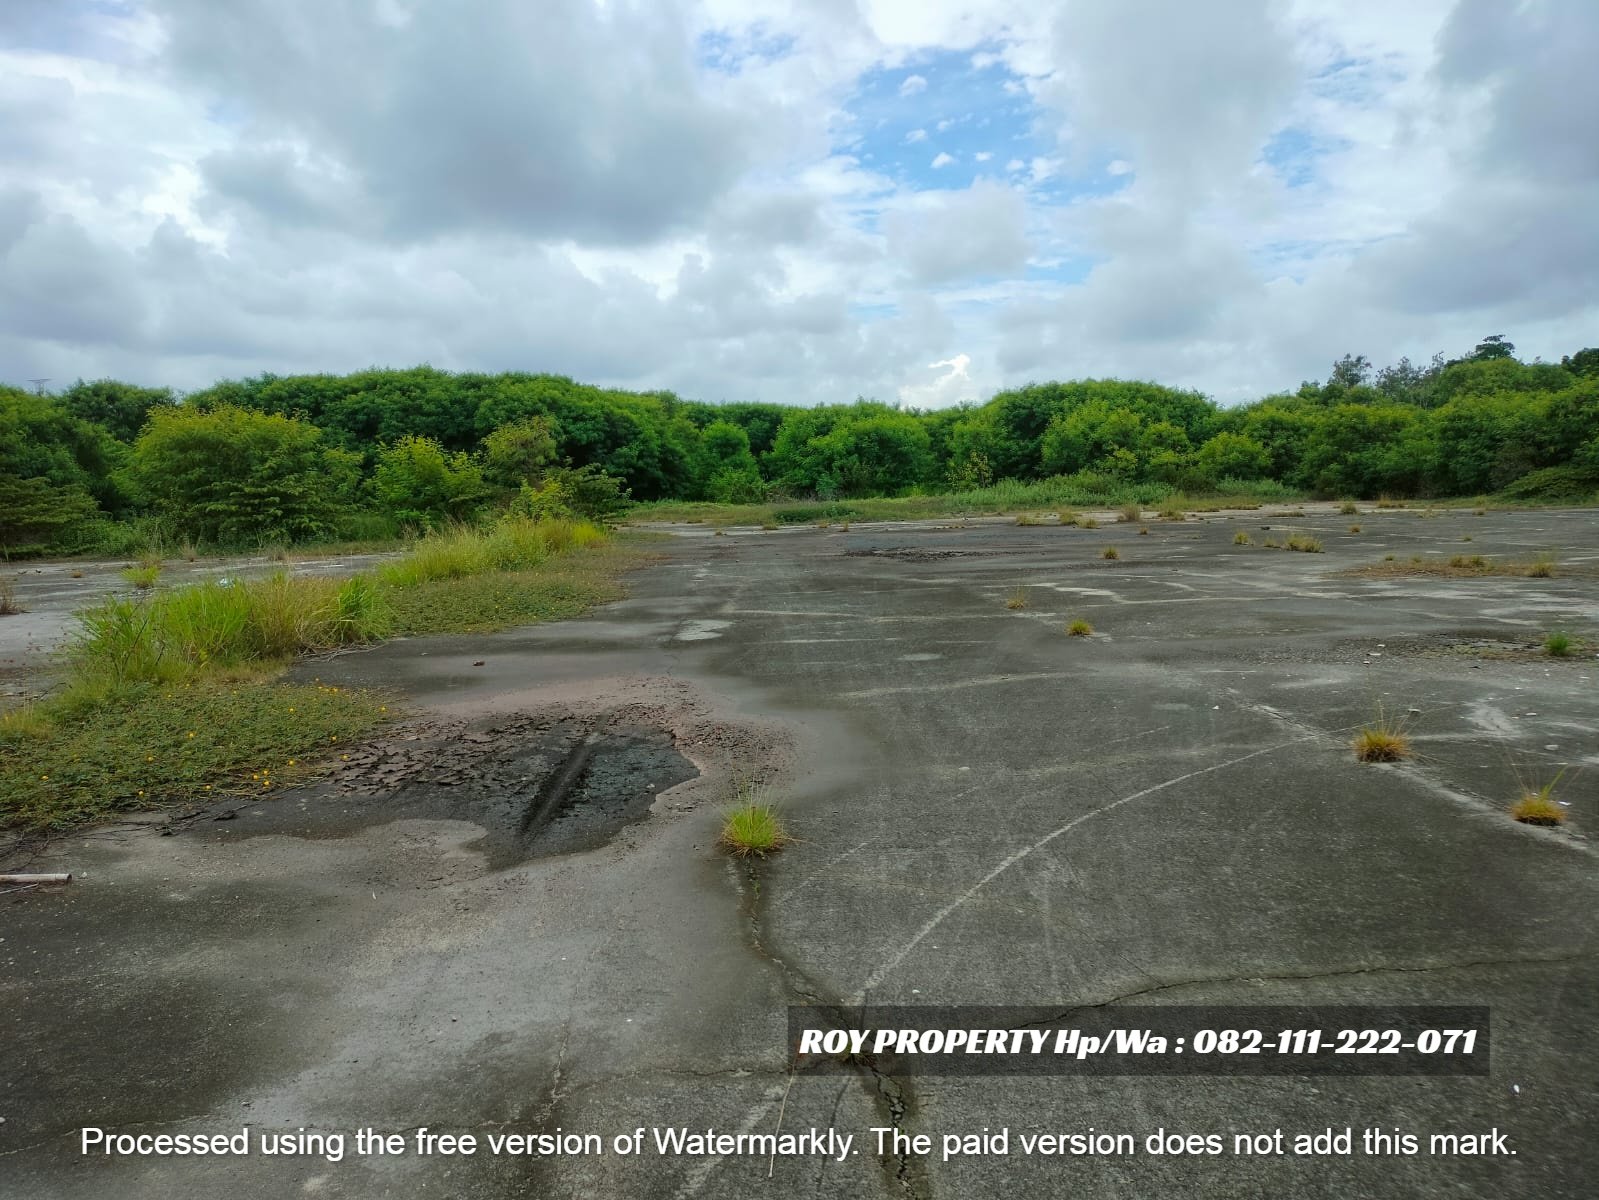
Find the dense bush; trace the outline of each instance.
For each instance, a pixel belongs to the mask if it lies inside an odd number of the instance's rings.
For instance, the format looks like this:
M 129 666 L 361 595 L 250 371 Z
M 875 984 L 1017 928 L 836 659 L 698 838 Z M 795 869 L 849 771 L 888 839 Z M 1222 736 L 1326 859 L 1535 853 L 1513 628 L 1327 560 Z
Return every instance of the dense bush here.
M 179 407 L 156 411 L 132 447 L 127 472 L 139 497 L 181 537 L 236 546 L 266 539 L 302 540 L 327 534 L 339 508 L 352 502 L 360 474 L 356 457 L 324 444 L 321 431 L 304 421 L 222 405 L 207 411 Z
M 926 493 L 997 496 L 1007 488 L 1034 487 L 1083 503 L 1123 496 L 1153 501 L 1176 490 L 1205 493 L 1241 484 L 1333 496 L 1510 494 L 1530 498 L 1585 497 L 1599 469 L 1599 349 L 1581 350 L 1558 363 L 1521 362 L 1506 339 L 1490 336 L 1461 358 L 1417 366 L 1406 360 L 1376 372 L 1363 356 L 1345 355 L 1324 381 L 1225 410 L 1198 393 L 1141 381 L 1087 380 L 1033 384 L 1001 392 L 985 403 L 920 413 L 870 401 L 802 408 L 766 403 L 703 404 L 662 392 L 639 393 L 588 386 L 558 375 L 449 373 L 430 368 L 227 380 L 176 403 L 168 391 L 107 380 L 78 383 L 52 398 L 0 386 L 0 551 L 90 548 L 123 554 L 156 532 L 213 543 L 391 536 L 403 526 L 430 529 L 511 511 L 535 518 L 608 517 L 633 500 L 832 501 Z

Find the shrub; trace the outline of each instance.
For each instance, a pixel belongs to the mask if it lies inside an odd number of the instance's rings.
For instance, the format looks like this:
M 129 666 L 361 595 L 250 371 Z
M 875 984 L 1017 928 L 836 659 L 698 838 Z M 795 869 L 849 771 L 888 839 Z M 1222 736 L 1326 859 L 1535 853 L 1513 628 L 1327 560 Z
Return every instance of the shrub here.
M 225 406 L 206 411 L 183 407 L 156 410 L 129 453 L 128 474 L 137 492 L 180 536 L 216 544 L 245 545 L 267 538 L 301 540 L 326 535 L 341 507 L 352 502 L 359 472 L 358 455 L 324 445 L 321 430 L 301 420 Z
M 371 485 L 376 500 L 401 523 L 428 528 L 469 517 L 490 493 L 480 469 L 463 453 L 448 453 L 433 438 L 409 435 L 380 450 Z
M 524 483 L 511 509 L 514 514 L 541 520 L 580 518 L 591 520 L 603 520 L 625 510 L 631 502 L 628 491 L 622 485 L 622 481 L 590 465 L 580 468 L 562 468 L 549 472 L 536 487 Z
M 1549 633 L 1544 641 L 1545 652 L 1552 657 L 1569 657 L 1571 652 L 1572 644 L 1571 638 L 1566 633 L 1557 631 Z

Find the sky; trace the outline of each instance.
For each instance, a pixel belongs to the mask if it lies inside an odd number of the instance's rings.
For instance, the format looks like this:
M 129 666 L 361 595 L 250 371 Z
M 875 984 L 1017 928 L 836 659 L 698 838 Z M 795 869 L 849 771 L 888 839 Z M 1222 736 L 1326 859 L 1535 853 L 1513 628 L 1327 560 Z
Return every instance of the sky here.
M 860 396 L 925 408 L 976 400 L 1029 381 L 1091 377 L 1147 378 L 1237 403 L 1324 377 L 1345 352 L 1383 363 L 1466 352 L 1486 334 L 1505 333 L 1523 357 L 1552 359 L 1599 342 L 1599 13 L 1595 0 L 971 0 L 6 0 L 0 7 L 0 381 L 115 378 L 192 390 L 222 378 L 384 366 L 537 371 L 714 401 L 842 402 Z

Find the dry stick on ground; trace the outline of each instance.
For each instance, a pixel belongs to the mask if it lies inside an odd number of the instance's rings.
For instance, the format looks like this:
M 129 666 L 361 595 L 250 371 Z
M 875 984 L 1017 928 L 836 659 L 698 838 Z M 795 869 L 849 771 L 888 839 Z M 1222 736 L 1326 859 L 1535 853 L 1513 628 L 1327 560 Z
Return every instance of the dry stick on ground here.
M 71 873 L 46 873 L 42 874 L 0 874 L 0 886 L 19 885 L 23 886 L 32 885 L 67 884 L 71 882 L 72 877 Z

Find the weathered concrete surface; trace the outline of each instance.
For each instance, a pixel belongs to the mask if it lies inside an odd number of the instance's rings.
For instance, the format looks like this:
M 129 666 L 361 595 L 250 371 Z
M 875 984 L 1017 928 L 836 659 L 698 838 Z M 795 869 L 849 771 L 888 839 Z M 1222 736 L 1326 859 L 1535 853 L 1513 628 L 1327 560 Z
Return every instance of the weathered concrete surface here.
M 372 749 L 345 777 L 164 836 L 136 823 L 57 842 L 31 865 L 81 873 L 67 892 L 0 897 L 0 1029 L 14 1067 L 0 1084 L 0 1193 L 57 1196 L 751 1196 L 1591 1196 L 1599 1051 L 1595 767 L 1599 765 L 1599 660 L 1541 658 L 1533 647 L 1547 629 L 1599 633 L 1599 524 L 1595 513 L 1363 513 L 1355 536 L 1346 517 L 1319 512 L 1289 520 L 1251 515 L 1093 530 L 950 523 L 684 535 L 636 583 L 633 598 L 583 621 L 481 637 L 406 641 L 315 665 L 321 678 L 403 688 L 422 710 L 407 740 Z M 891 1003 L 1488 1003 L 1494 1010 L 1493 1076 L 1479 1079 L 890 1079 L 787 1076 L 783 1008 L 793 1001 Z M 630 1131 L 640 1125 L 767 1129 L 833 1126 L 858 1138 L 850 1160 L 687 1159 L 99 1161 L 77 1154 L 78 1126 L 169 1132 L 256 1128 Z M 1399 1127 L 1416 1133 L 1508 1130 L 1514 1158 L 877 1160 L 866 1131 L 896 1121 L 912 1132 L 1020 1130 L 1220 1133 Z M 537 741 L 621 728 L 663 730 L 698 771 L 594 850 L 525 858 L 505 851 L 482 797 L 534 795 L 567 751 Z M 761 867 L 732 867 L 713 847 L 721 799 L 738 779 L 771 780 L 801 841 Z M 1550 548 L 1574 569 L 1555 578 L 1365 579 L 1341 573 L 1393 553 L 1531 554 Z M 1379 708 L 1405 717 L 1419 755 L 1401 767 L 1359 766 L 1347 740 Z M 1530 830 L 1502 814 L 1522 783 L 1546 783 L 1563 767 L 1569 831 Z M 1297 554 L 1231 544 L 1266 523 L 1319 535 L 1327 553 Z M 1063 623 L 1081 615 L 1097 634 L 1067 639 Z

